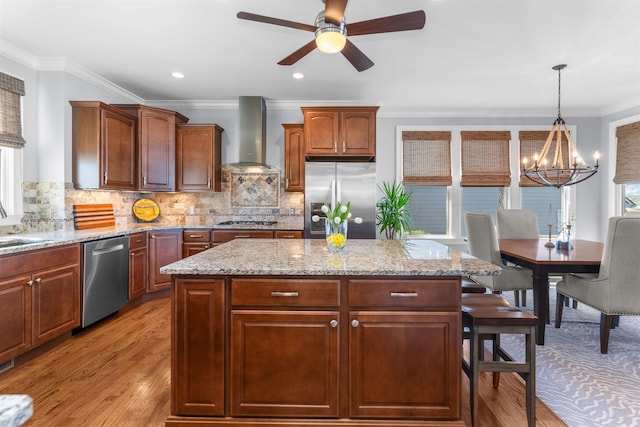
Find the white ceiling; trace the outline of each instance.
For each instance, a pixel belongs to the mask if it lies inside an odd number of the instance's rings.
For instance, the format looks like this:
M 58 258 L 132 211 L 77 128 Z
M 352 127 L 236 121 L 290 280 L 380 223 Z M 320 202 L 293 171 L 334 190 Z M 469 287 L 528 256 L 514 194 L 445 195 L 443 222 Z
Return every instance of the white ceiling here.
M 87 69 L 149 102 L 165 100 L 234 103 L 239 95 L 260 95 L 273 102 L 334 102 L 381 105 L 381 113 L 397 114 L 409 109 L 418 115 L 500 114 L 504 115 L 533 114 L 554 117 L 557 109 L 557 73 L 550 68 L 562 62 L 569 65 L 562 73 L 562 115 L 603 115 L 640 105 L 640 0 L 349 0 L 345 15 L 347 23 L 423 9 L 428 17 L 424 30 L 360 36 L 350 38 L 375 64 L 371 69 L 358 73 L 341 54 L 324 54 L 316 50 L 290 68 L 276 63 L 312 39 L 311 32 L 236 19 L 236 12 L 244 11 L 313 25 L 316 14 L 325 7 L 321 0 L 0 0 L 0 52 L 10 57 L 30 58 L 42 70 L 54 64 Z M 187 77 L 178 81 L 169 75 L 179 70 Z M 304 80 L 293 80 L 292 72 L 303 72 Z

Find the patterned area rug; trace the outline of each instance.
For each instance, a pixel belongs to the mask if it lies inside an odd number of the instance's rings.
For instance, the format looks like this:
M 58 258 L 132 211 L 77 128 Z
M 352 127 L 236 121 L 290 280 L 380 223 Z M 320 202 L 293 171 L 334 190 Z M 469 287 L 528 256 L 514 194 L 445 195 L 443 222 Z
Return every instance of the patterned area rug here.
M 629 316 L 621 317 L 619 326 L 611 331 L 608 354 L 602 356 L 599 345 L 599 325 L 600 313 L 582 304 L 576 309 L 564 306 L 561 328 L 557 330 L 554 325 L 556 291 L 552 288 L 550 294 L 551 325 L 547 325 L 544 346 L 537 346 L 536 359 L 537 366 L 536 373 L 537 396 L 561 418 L 569 427 L 640 426 L 640 316 Z M 504 335 L 502 339 L 503 346 L 516 357 L 524 359 L 524 344 L 520 336 Z M 532 295 L 530 291 L 527 296 L 528 310 L 532 310 Z M 513 292 L 506 292 L 504 296 L 513 303 Z

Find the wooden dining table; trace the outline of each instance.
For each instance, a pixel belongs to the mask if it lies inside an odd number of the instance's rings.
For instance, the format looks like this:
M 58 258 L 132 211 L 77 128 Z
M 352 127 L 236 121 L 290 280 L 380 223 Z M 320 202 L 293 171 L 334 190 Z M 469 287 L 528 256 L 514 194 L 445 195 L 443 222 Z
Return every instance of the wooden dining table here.
M 604 243 L 586 240 L 571 240 L 572 249 L 560 249 L 556 247 L 546 248 L 547 239 L 499 239 L 499 245 L 502 259 L 506 261 L 532 270 L 534 312 L 539 320 L 536 332 L 536 343 L 544 346 L 545 328 L 549 320 L 549 274 L 577 273 L 598 273 L 600 266 Z

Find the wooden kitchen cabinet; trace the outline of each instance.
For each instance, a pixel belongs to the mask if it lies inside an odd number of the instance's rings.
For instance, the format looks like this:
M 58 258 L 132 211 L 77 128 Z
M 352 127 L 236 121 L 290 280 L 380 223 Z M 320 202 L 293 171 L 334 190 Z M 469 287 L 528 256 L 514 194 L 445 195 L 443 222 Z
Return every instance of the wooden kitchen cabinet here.
M 184 258 L 206 250 L 212 247 L 211 240 L 211 231 L 207 229 L 206 230 L 192 229 L 185 229 L 183 232 L 182 258 Z
M 232 416 L 282 416 L 339 417 L 339 335 L 340 314 L 338 310 L 339 302 L 339 280 L 327 279 L 250 279 L 239 278 L 231 280 L 230 367 L 230 412 Z
M 136 117 L 109 105 L 98 101 L 70 101 L 72 108 L 72 180 L 75 189 L 85 189 L 135 190 L 137 186 L 136 145 Z
M 461 339 L 459 323 L 459 291 L 454 280 L 400 280 L 396 281 L 353 279 L 349 281 L 349 381 L 351 385 L 349 403 L 350 416 L 358 418 L 405 418 L 454 419 L 460 416 L 460 379 L 459 352 L 455 350 Z M 380 349 L 396 349 L 393 351 L 377 351 Z
M 235 239 L 242 238 L 273 238 L 275 233 L 271 230 L 242 229 L 217 229 L 212 232 L 212 244 L 215 246 Z
M 304 124 L 282 124 L 285 130 L 284 137 L 284 158 L 285 168 L 284 172 L 285 184 L 285 191 L 296 192 L 300 192 L 304 191 L 305 166 L 305 151 L 304 128 Z
M 176 126 L 176 168 L 177 174 L 176 183 L 177 191 L 221 191 L 221 149 L 223 128 L 214 124 L 210 125 L 193 125 L 181 124 Z
M 133 233 L 129 237 L 129 299 L 135 298 L 145 293 L 147 288 L 148 267 L 147 232 Z
M 148 233 L 148 251 L 149 259 L 148 282 L 147 291 L 150 292 L 169 289 L 171 285 L 171 275 L 161 274 L 159 270 L 162 266 L 166 265 L 181 259 L 182 247 L 182 229 L 155 231 Z
M 302 239 L 304 236 L 304 232 L 301 230 L 278 230 L 274 231 L 274 238 L 279 239 Z
M 175 191 L 175 149 L 176 125 L 186 123 L 189 119 L 174 111 L 134 104 L 112 104 L 117 108 L 136 117 L 138 121 L 137 140 L 137 155 L 138 177 L 137 186 L 138 190 L 161 191 Z
M 0 321 L 3 326 L 0 330 L 0 361 L 10 359 L 65 333 L 80 325 L 80 244 L 73 244 L 0 257 L 0 270 L 3 275 L 0 279 L 0 317 Z
M 374 160 L 376 151 L 376 115 L 379 107 L 301 107 L 304 119 L 305 154 L 307 158 L 346 157 L 359 159 Z
M 225 305 L 225 281 L 221 279 L 178 279 L 175 284 L 171 300 L 174 325 L 181 338 L 179 343 L 172 347 L 172 413 L 183 415 L 196 415 L 219 416 L 224 415 L 225 389 Z

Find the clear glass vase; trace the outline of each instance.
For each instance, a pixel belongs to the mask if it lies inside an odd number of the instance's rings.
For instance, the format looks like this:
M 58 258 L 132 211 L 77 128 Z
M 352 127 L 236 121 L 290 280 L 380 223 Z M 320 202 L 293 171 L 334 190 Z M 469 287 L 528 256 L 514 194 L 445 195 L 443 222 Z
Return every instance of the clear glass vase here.
M 345 245 L 347 237 L 347 227 L 348 221 L 343 221 L 337 225 L 335 222 L 328 220 L 325 220 L 326 235 L 326 239 L 330 253 L 334 253 L 342 251 Z

